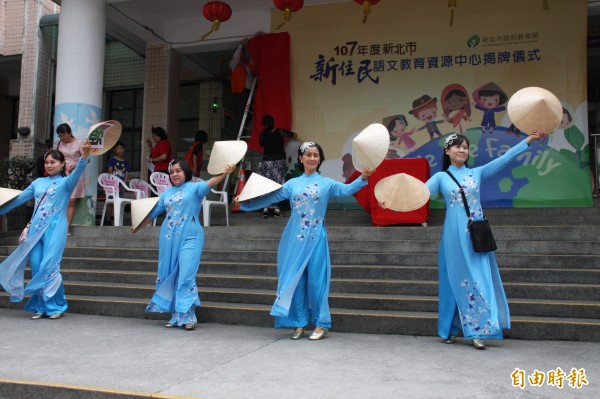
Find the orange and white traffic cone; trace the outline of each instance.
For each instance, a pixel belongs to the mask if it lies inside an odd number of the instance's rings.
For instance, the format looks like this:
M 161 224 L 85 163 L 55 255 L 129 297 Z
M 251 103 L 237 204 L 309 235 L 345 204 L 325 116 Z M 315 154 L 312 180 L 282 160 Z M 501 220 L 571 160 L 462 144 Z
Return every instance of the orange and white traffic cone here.
M 243 167 L 240 167 L 240 170 L 237 183 L 236 192 L 234 198 L 240 195 L 244 187 L 246 182 L 245 171 Z M 236 212 L 241 210 L 240 204 L 238 203 L 234 203 L 234 205 L 231 210 L 232 212 Z

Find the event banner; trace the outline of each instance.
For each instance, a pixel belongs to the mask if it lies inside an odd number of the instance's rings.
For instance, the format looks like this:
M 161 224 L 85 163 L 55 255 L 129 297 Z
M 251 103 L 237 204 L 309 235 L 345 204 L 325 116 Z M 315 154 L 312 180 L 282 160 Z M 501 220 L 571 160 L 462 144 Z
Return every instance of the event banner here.
M 533 144 L 498 174 L 484 182 L 481 190 L 483 206 L 491 207 L 592 206 L 592 178 L 590 172 L 586 93 L 586 46 L 587 0 L 553 0 L 548 2 L 513 0 L 486 2 L 478 0 L 457 0 L 452 20 L 448 2 L 436 0 L 404 1 L 384 1 L 372 5 L 367 21 L 363 24 L 363 9 L 353 1 L 302 7 L 282 29 L 289 32 L 291 39 L 291 59 L 293 128 L 303 140 L 317 141 L 323 146 L 326 160 L 322 167 L 322 174 L 343 182 L 353 171 L 351 145 L 353 137 L 369 124 L 379 122 L 387 127 L 390 140 L 387 158 L 427 158 L 432 175 L 442 169 L 443 141 L 451 133 L 465 134 L 470 142 L 469 166 L 476 167 L 500 156 L 531 132 L 520 132 L 510 121 L 506 109 L 510 96 L 522 88 L 532 86 L 542 87 L 557 95 L 563 106 L 562 124 L 544 140 Z M 281 14 L 273 12 L 273 26 L 280 22 Z M 432 201 L 432 207 L 444 206 L 441 201 Z

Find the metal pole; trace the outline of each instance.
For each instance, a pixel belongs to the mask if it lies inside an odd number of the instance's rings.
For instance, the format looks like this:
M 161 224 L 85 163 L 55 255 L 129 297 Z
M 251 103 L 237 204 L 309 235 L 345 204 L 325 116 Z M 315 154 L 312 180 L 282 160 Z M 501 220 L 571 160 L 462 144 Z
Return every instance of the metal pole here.
M 600 194 L 600 181 L 598 173 L 599 169 L 599 167 L 598 150 L 600 149 L 598 146 L 598 137 L 600 137 L 600 134 L 593 134 L 591 135 L 594 139 L 594 168 L 595 172 L 594 181 L 594 186 L 596 187 L 595 192 L 595 196 L 599 196 Z

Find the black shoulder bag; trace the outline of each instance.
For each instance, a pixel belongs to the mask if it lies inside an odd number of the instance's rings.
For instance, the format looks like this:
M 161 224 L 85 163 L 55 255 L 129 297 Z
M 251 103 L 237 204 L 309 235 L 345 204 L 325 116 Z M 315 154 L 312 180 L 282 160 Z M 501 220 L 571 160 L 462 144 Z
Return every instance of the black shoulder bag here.
M 497 250 L 497 246 L 490 227 L 488 220 L 484 218 L 482 221 L 475 221 L 471 219 L 469 208 L 464 191 L 460 184 L 452 174 L 447 169 L 446 172 L 458 186 L 462 197 L 466 213 L 469 220 L 468 227 L 475 252 L 488 252 Z

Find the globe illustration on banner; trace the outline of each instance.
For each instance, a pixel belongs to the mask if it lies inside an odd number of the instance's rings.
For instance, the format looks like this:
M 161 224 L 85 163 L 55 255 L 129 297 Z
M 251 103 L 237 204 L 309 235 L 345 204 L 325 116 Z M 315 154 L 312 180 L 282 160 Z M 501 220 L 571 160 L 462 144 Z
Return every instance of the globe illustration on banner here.
M 480 188 L 482 207 L 526 207 L 545 206 L 588 206 L 586 200 L 591 189 L 589 165 L 580 161 L 573 153 L 565 150 L 558 151 L 545 145 L 546 139 L 538 143 L 532 143 L 529 149 L 501 168 L 499 172 L 487 178 Z M 464 133 L 470 143 L 469 167 L 474 168 L 489 163 L 502 155 L 510 148 L 516 145 L 527 137 L 523 134 L 516 136 L 503 127 L 497 127 L 492 134 L 487 133 L 483 134 L 479 128 L 469 129 Z M 427 143 L 411 152 L 406 158 L 425 157 L 429 162 L 432 175 L 442 170 L 445 135 Z M 431 204 L 432 208 L 444 208 L 444 203 L 440 200 L 432 199 Z

